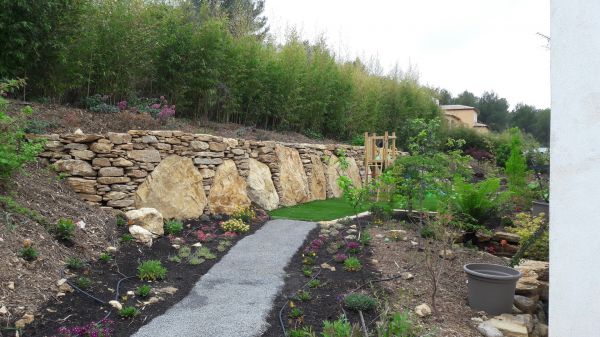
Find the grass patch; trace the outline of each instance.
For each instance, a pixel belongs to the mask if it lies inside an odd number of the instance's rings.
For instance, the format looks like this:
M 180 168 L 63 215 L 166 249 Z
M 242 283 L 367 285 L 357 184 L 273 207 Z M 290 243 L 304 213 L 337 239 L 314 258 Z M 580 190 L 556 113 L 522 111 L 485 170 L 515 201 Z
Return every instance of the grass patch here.
M 271 217 L 275 219 L 286 219 L 310 221 L 323 221 L 332 220 L 348 216 L 354 215 L 354 209 L 349 205 L 347 201 L 342 198 L 333 198 L 331 199 L 313 201 L 289 207 L 280 208 L 270 212 Z M 367 207 L 360 212 L 367 210 L 369 208 Z

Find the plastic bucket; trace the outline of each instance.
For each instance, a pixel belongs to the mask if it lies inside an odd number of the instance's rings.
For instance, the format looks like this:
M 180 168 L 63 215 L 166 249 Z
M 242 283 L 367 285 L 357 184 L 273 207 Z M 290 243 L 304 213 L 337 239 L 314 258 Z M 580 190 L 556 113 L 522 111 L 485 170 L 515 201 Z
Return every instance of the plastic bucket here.
M 469 305 L 473 310 L 484 311 L 492 315 L 496 315 L 504 313 L 510 313 L 512 309 L 514 295 L 517 281 L 521 277 L 521 273 L 517 270 L 509 267 L 493 264 L 477 263 L 466 264 L 463 268 L 467 275 L 468 289 L 468 299 Z

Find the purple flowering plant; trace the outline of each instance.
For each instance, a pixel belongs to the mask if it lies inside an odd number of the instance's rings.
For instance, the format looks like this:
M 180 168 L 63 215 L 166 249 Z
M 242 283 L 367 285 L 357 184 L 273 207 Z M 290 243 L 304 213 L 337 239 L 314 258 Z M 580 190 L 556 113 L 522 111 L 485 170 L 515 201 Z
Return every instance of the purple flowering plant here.
M 112 320 L 104 319 L 98 322 L 92 322 L 86 325 L 81 326 L 67 327 L 60 327 L 58 330 L 58 334 L 53 337 L 109 337 L 113 336 L 114 329 L 112 327 L 114 323 Z
M 355 254 L 359 253 L 360 251 L 361 246 L 360 243 L 352 241 L 349 241 L 346 246 L 348 251 L 349 252 Z

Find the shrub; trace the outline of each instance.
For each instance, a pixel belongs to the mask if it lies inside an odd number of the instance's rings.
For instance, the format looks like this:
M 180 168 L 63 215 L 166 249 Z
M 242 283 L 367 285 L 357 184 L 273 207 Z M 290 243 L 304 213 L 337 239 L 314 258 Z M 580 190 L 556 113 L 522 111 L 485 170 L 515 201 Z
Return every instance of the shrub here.
M 492 178 L 473 184 L 467 183 L 459 179 L 455 179 L 454 186 L 454 198 L 453 198 L 458 215 L 464 216 L 469 223 L 476 225 L 481 225 L 488 219 L 496 214 L 500 206 L 506 199 L 506 193 L 499 193 L 500 185 L 500 180 L 496 178 Z
M 56 225 L 55 231 L 56 231 L 58 237 L 63 240 L 71 240 L 75 234 L 75 230 L 76 226 L 73 222 L 72 220 L 68 219 L 60 218 L 62 219 L 59 219 Z
M 167 268 L 163 267 L 159 260 L 148 260 L 141 263 L 140 264 L 137 269 L 138 271 L 138 277 L 142 280 L 150 280 L 152 281 L 166 279 Z
M 7 115 L 5 111 L 8 103 L 2 96 L 7 92 L 21 87 L 26 83 L 21 80 L 13 80 L 6 82 L 0 80 L 0 181 L 10 177 L 12 173 L 21 168 L 24 164 L 35 160 L 38 153 L 43 150 L 42 141 L 28 141 L 25 137 L 25 129 L 27 121 L 27 117 L 32 114 L 33 110 L 28 106 L 24 108 L 18 113 L 11 116 Z
M 535 217 L 527 213 L 518 213 L 516 216 L 513 227 L 507 227 L 506 230 L 512 233 L 517 234 L 521 237 L 520 242 L 522 248 L 527 248 L 523 253 L 523 256 L 531 259 L 547 261 L 549 256 L 549 233 L 545 229 L 547 225 L 545 222 L 545 215 L 541 214 Z M 536 232 L 543 226 L 544 226 L 538 235 L 535 238 Z M 531 240 L 532 240 L 528 248 L 524 245 Z
M 374 309 L 378 305 L 375 299 L 369 296 L 364 295 L 355 293 L 345 296 L 344 301 L 345 306 L 349 309 L 357 311 L 370 311 Z
M 237 219 L 241 220 L 246 223 L 249 224 L 256 218 L 256 214 L 254 210 L 252 208 L 248 207 L 241 207 L 236 210 L 235 210 L 231 216 L 233 219 Z
M 364 146 L 365 144 L 364 135 L 360 134 L 361 135 L 356 135 L 351 138 L 350 143 L 351 145 L 356 146 Z
M 221 228 L 226 232 L 245 233 L 249 231 L 250 230 L 250 226 L 243 221 L 239 219 L 231 219 L 221 223 Z
M 136 294 L 141 297 L 144 298 L 149 296 L 152 288 L 148 285 L 142 285 L 138 287 L 136 291 Z
M 516 197 L 520 199 L 517 203 L 522 206 L 529 207 L 530 200 L 529 199 L 527 187 L 527 168 L 525 156 L 523 154 L 522 138 L 519 129 L 511 129 L 511 146 L 510 155 L 505 166 L 505 171 L 507 178 L 509 191 Z
M 183 230 L 183 223 L 180 221 L 176 220 L 172 219 L 174 220 L 168 220 L 164 225 L 164 230 L 165 234 L 170 235 L 179 235 Z
M 92 283 L 91 279 L 87 277 L 79 277 L 76 281 L 77 286 L 82 289 L 86 289 L 90 287 Z
M 104 252 L 100 254 L 99 259 L 101 262 L 105 263 L 109 262 L 112 258 L 112 256 L 108 253 L 106 252 Z
M 390 317 L 386 317 L 381 325 L 377 329 L 377 337 L 418 337 L 418 330 L 415 326 L 411 320 L 408 312 L 404 312 L 400 313 L 393 313 Z
M 84 263 L 81 259 L 74 257 L 70 257 L 67 261 L 67 267 L 72 270 L 77 270 L 81 269 L 84 265 Z
M 38 256 L 38 252 L 31 246 L 28 246 L 21 248 L 19 253 L 22 258 L 27 261 L 32 261 L 36 260 Z
M 120 317 L 125 318 L 132 318 L 138 315 L 139 313 L 138 309 L 132 306 L 125 306 L 127 307 L 123 307 L 118 313 Z
M 347 271 L 354 272 L 359 271 L 362 269 L 362 265 L 360 261 L 360 260 L 355 257 L 348 257 L 344 262 L 344 269 Z
M 375 221 L 379 221 L 381 222 L 389 220 L 391 218 L 392 212 L 391 208 L 383 205 L 378 204 L 374 204 L 370 206 L 369 210 L 370 214 L 373 218 Z

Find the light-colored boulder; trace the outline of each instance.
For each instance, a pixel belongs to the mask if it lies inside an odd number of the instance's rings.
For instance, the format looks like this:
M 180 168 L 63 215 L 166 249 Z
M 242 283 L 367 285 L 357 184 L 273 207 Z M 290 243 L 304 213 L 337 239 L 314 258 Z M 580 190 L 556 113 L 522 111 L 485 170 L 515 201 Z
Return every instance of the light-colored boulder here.
M 216 214 L 231 214 L 240 207 L 245 207 L 250 206 L 250 200 L 247 194 L 247 183 L 239 174 L 233 160 L 225 160 L 217 169 L 214 177 L 212 186 L 209 195 L 209 208 L 211 213 Z
M 490 322 L 486 321 L 481 323 L 477 325 L 477 329 L 483 336 L 488 337 L 504 337 L 504 334 L 490 323 Z
M 298 152 L 297 150 L 280 145 L 275 145 L 275 152 L 278 160 L 280 176 L 279 175 L 279 180 L 281 188 L 281 203 L 286 206 L 292 206 L 298 203 L 306 202 L 311 200 L 307 177 Z
M 267 211 L 277 208 L 280 200 L 272 180 L 271 173 L 268 166 L 254 159 L 249 159 L 249 172 L 247 178 L 247 192 L 249 199 Z
M 145 180 L 138 188 L 134 198 L 136 207 L 151 207 L 157 209 L 165 218 L 170 219 L 174 218 L 179 219 L 197 218 L 202 214 L 207 202 L 203 186 L 203 180 L 202 176 L 194 165 L 191 159 L 175 155 L 171 155 L 163 160 Z
M 348 167 L 346 170 L 345 175 L 347 175 L 352 181 L 354 186 L 360 188 L 362 187 L 362 180 L 361 178 L 359 169 L 355 159 L 352 157 L 347 157 L 346 159 L 348 163 Z M 340 174 L 342 174 L 341 171 Z
M 133 237 L 136 241 L 140 242 L 148 246 L 151 246 L 153 241 L 153 236 L 151 232 L 147 230 L 140 226 L 134 225 L 128 227 L 129 232 Z
M 337 182 L 340 177 L 340 164 L 338 158 L 333 155 L 329 157 L 327 166 L 326 170 L 327 188 L 329 198 L 330 197 L 337 198 L 342 196 L 342 191 Z
M 159 211 L 153 208 L 145 207 L 143 208 L 137 209 L 126 212 L 125 215 L 128 221 L 129 227 L 138 226 L 148 231 L 156 237 L 164 234 L 163 217 Z
M 507 337 L 528 337 L 531 330 L 532 330 L 533 326 L 531 315 L 526 314 L 520 315 L 503 314 L 490 319 L 488 322 L 493 326 L 499 330 Z
M 81 160 L 77 160 L 69 159 L 67 160 L 60 160 L 55 163 L 56 169 L 61 172 L 67 172 L 72 175 L 79 176 L 96 176 L 96 172 L 88 162 Z
M 420 317 L 426 317 L 432 314 L 432 310 L 428 304 L 424 303 L 415 308 L 415 313 Z
M 310 180 L 310 191 L 313 199 L 318 200 L 325 200 L 327 196 L 327 182 L 325 174 L 325 170 L 323 165 L 320 159 L 317 155 L 311 155 L 310 158 L 312 166 L 312 170 Z

